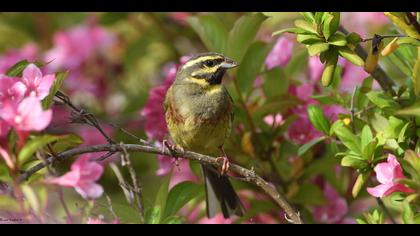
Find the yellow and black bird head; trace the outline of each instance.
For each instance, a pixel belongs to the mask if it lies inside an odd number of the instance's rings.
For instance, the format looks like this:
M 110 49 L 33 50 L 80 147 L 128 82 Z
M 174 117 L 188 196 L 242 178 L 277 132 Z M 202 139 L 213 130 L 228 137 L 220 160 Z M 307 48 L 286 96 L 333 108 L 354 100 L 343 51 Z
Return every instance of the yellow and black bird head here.
M 193 83 L 201 85 L 202 87 L 206 87 L 214 85 L 219 85 L 222 83 L 222 79 L 227 69 L 233 68 L 239 65 L 231 59 L 221 54 L 212 52 L 213 53 L 205 53 L 199 54 L 189 59 L 181 68 L 178 73 L 177 80 L 178 83 Z

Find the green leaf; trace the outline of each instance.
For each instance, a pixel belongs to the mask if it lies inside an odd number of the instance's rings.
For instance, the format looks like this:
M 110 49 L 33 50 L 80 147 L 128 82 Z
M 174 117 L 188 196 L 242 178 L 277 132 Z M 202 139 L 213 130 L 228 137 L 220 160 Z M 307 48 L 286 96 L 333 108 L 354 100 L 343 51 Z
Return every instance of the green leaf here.
M 329 13 L 325 13 L 323 17 L 323 34 L 326 40 L 327 39 L 328 40 L 330 36 L 334 35 L 338 28 L 340 21 L 340 13 L 338 12 L 327 12 Z
M 334 78 L 336 74 L 337 70 L 336 70 L 338 58 L 337 52 L 334 50 L 333 50 L 325 53 L 326 57 L 325 55 L 326 59 L 324 69 L 322 74 L 321 81 L 322 85 L 326 87 L 331 85 L 334 81 Z M 337 75 L 340 79 L 341 74 L 342 73 L 338 73 Z
M 352 189 L 352 194 L 353 198 L 356 198 L 358 195 L 360 191 L 366 183 L 369 178 L 371 174 L 371 171 L 363 173 L 360 173 L 358 176 L 354 185 Z
M 284 33 L 301 34 L 312 34 L 312 33 L 300 28 L 286 28 L 281 30 L 280 30 L 273 33 L 272 36 L 275 36 L 280 35 Z
M 287 93 L 288 89 L 289 82 L 287 77 L 283 69 L 279 67 L 276 67 L 265 73 L 263 77 L 264 79 L 263 87 L 265 95 L 270 98 L 279 95 Z
M 420 96 L 420 49 L 418 49 L 418 55 L 419 55 L 417 59 L 414 67 L 412 73 L 412 78 L 414 91 L 417 96 Z
M 257 33 L 261 25 L 267 18 L 266 16 L 261 13 L 257 13 L 252 15 L 245 15 L 238 19 L 229 33 L 228 40 L 227 50 L 226 54 L 230 57 L 236 61 L 241 61 L 245 53 L 251 44 L 254 40 Z
M 311 23 L 315 23 L 315 18 L 312 12 L 299 12 L 299 14 L 303 16 L 305 20 Z
M 403 160 L 411 167 L 409 168 L 404 168 L 412 177 L 418 180 L 420 179 L 420 158 L 418 154 L 411 150 L 406 150 L 405 153 L 404 158 Z
M 385 110 L 385 109 L 390 112 L 394 112 L 400 109 L 400 105 L 389 96 L 383 92 L 381 91 L 370 91 L 372 92 L 368 92 L 366 95 L 370 101 L 378 107 Z
M 339 55 L 343 57 L 355 65 L 360 66 L 364 66 L 364 60 L 357 55 L 354 51 L 349 48 L 350 47 L 344 46 L 346 47 L 339 47 L 338 49 Z
M 405 200 L 403 203 L 402 219 L 404 224 L 413 224 L 414 213 L 411 206 L 410 205 L 409 201 Z
M 140 223 L 140 220 L 139 215 L 137 209 L 127 204 L 113 203 L 112 204 L 113 208 L 120 221 L 124 223 Z
M 69 72 L 70 71 L 65 71 L 67 72 L 62 72 L 56 73 L 56 78 L 51 88 L 50 89 L 48 96 L 43 99 L 42 104 L 44 109 L 48 109 L 51 105 L 53 101 L 55 94 L 58 92 L 62 85 L 63 81 L 67 76 Z
M 343 34 L 337 33 L 333 35 L 329 38 L 329 41 L 328 39 L 329 44 L 337 46 L 345 46 L 347 43 L 346 37 Z
M 398 45 L 409 44 L 416 47 L 420 47 L 420 40 L 410 37 L 406 36 L 408 37 L 403 37 L 398 39 L 397 41 Z
M 317 34 L 318 34 L 317 30 L 315 25 L 308 22 L 304 20 L 296 20 L 294 23 L 296 27 L 297 27 L 306 31 L 310 33 Z
M 409 107 L 398 110 L 395 114 L 395 115 L 406 116 L 413 116 L 420 117 L 420 103 L 417 103 Z
M 362 130 L 361 135 L 361 147 L 364 148 L 372 141 L 373 137 L 372 132 L 369 126 L 367 125 L 365 125 Z
M 34 212 L 39 214 L 41 209 L 40 208 L 40 203 L 37 195 L 35 192 L 29 185 L 25 184 L 23 185 L 21 185 L 21 189 L 25 197 L 25 199 L 29 204 L 31 208 Z
M 309 45 L 317 43 L 321 43 L 324 41 L 318 36 L 314 34 L 298 34 L 297 37 L 297 41 L 304 44 Z
M 315 105 L 309 105 L 307 109 L 308 116 L 311 122 L 317 130 L 321 131 L 322 132 L 327 135 L 329 134 L 330 128 L 330 124 L 328 120 L 325 116 L 321 108 Z
M 172 216 L 167 218 L 161 223 L 164 224 L 182 224 L 183 222 L 182 223 L 182 218 L 178 216 Z
M 321 205 L 325 203 L 326 201 L 323 191 L 317 186 L 313 184 L 305 183 L 303 183 L 300 187 L 298 193 L 294 196 L 293 196 L 291 200 L 296 203 L 298 204 L 307 205 Z
M 327 43 L 317 43 L 308 46 L 308 52 L 310 56 L 314 56 L 319 54 L 323 52 L 328 50 L 329 48 L 329 44 Z
M 348 156 L 344 156 L 341 161 L 341 165 L 347 167 L 352 167 L 356 169 L 366 169 L 364 168 L 368 167 L 368 163 L 362 157 L 358 156 L 350 155 L 346 155 Z
M 30 63 L 29 61 L 25 59 L 26 60 L 22 60 L 13 65 L 12 67 L 7 70 L 6 75 L 12 77 L 19 77 L 21 76 L 23 71 Z
M 221 21 L 217 18 L 211 15 L 201 15 L 199 16 L 188 17 L 187 21 L 193 29 L 199 36 L 207 48 L 211 51 L 223 53 L 226 48 L 226 45 L 228 37 L 228 32 Z
M 154 209 L 152 212 L 153 213 L 152 222 L 156 223 L 160 223 L 163 219 L 164 210 L 165 210 L 167 202 L 168 196 L 169 186 L 170 180 L 172 176 L 172 172 L 164 178 L 158 191 L 155 202 Z
M 333 125 L 331 129 L 337 136 L 344 145 L 352 151 L 360 155 L 362 155 L 362 150 L 361 146 L 360 139 L 349 130 L 340 119 L 333 124 Z
M 363 151 L 362 156 L 367 160 L 368 160 L 372 161 L 374 159 L 374 155 L 378 142 L 375 138 L 374 140 L 370 141 L 367 145 L 363 147 Z
M 328 137 L 323 136 L 318 138 L 317 138 L 307 143 L 306 143 L 300 147 L 299 146 L 298 152 L 298 156 L 302 156 L 303 155 L 310 149 L 319 143 L 325 140 Z
M 247 94 L 252 87 L 253 82 L 264 64 L 265 59 L 271 48 L 271 46 L 267 44 L 260 42 L 254 42 L 248 49 L 238 69 L 237 73 L 237 77 L 240 89 L 243 94 Z
M 40 135 L 42 136 L 37 136 L 34 138 L 28 141 L 18 154 L 18 157 L 19 163 L 23 164 L 24 163 L 29 160 L 29 158 L 33 156 L 36 152 L 46 146 L 46 145 L 60 140 L 73 139 L 74 136 L 66 135 Z
M 202 186 L 198 184 L 192 182 L 186 181 L 187 182 L 182 182 L 174 186 L 169 193 L 167 200 L 165 212 L 164 214 L 164 218 L 166 218 L 174 215 L 186 204 L 193 199 L 198 197 L 203 196 L 204 192 Z
M 351 44 L 355 45 L 361 42 L 361 38 L 360 35 L 354 32 L 347 34 L 346 37 L 346 41 Z
M 156 206 L 152 208 L 147 210 L 145 213 L 145 223 L 148 224 L 159 224 L 161 221 L 160 217 L 162 216 L 161 211 L 162 211 L 160 206 Z
M 102 25 L 111 25 L 123 20 L 127 19 L 129 15 L 128 12 L 106 12 L 102 14 L 99 20 L 99 23 Z
M 315 19 L 315 23 L 318 24 L 318 25 L 323 23 L 324 16 L 325 12 L 316 12 L 314 17 Z

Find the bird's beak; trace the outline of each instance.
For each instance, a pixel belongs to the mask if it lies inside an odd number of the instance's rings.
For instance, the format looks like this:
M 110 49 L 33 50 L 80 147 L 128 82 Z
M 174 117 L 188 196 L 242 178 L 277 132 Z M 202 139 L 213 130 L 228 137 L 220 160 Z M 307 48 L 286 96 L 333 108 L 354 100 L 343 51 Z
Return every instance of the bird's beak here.
M 231 60 L 233 59 L 225 58 L 225 61 L 220 64 L 220 68 L 221 67 L 225 69 L 228 69 L 233 68 L 238 66 L 240 65 L 235 62 L 236 61 Z

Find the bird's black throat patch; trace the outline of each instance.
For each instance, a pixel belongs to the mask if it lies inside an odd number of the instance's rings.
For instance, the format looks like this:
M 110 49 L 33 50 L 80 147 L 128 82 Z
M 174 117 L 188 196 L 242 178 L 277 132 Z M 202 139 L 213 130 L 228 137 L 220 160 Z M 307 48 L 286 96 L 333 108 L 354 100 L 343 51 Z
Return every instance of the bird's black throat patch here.
M 210 77 L 207 80 L 210 85 L 221 84 L 222 80 L 223 77 L 226 71 L 225 69 L 220 67 L 221 68 L 218 68 L 216 72 L 212 73 Z

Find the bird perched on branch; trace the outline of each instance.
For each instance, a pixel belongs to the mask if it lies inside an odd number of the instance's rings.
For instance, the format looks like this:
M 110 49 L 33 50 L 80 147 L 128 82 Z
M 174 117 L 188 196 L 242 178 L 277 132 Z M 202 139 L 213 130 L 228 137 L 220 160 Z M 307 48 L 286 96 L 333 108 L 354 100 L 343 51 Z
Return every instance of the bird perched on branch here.
M 217 160 L 223 162 L 220 172 L 213 166 L 202 165 L 206 193 L 207 215 L 210 219 L 217 214 L 221 210 L 225 218 L 235 215 L 242 216 L 244 212 L 243 206 L 239 198 L 235 192 L 226 174 L 229 167 L 229 161 L 223 149 L 224 142 L 230 134 L 233 120 L 233 102 L 227 90 L 222 84 L 222 79 L 225 74 L 226 70 L 238 66 L 234 61 L 218 53 L 203 53 L 190 58 L 179 70 L 177 74 L 176 79 L 167 92 L 164 103 L 165 116 L 170 135 L 175 144 L 172 148 L 177 148 L 189 150 L 207 155 L 218 156 Z

